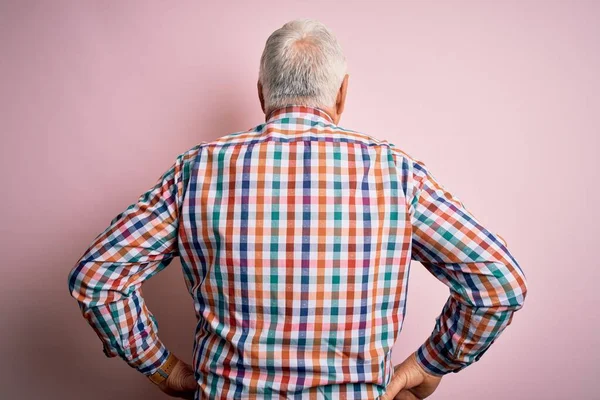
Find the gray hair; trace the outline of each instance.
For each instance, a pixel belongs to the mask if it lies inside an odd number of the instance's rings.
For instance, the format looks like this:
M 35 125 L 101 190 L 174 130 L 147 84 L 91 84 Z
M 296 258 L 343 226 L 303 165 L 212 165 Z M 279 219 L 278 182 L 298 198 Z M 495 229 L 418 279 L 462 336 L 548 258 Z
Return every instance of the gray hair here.
M 335 105 L 337 94 L 346 73 L 346 60 L 341 47 L 334 36 L 325 25 L 317 21 L 309 19 L 301 19 L 288 22 L 271 34 L 267 40 L 260 62 L 259 80 L 263 87 L 263 93 L 266 109 L 273 109 L 293 104 L 317 107 L 330 107 Z

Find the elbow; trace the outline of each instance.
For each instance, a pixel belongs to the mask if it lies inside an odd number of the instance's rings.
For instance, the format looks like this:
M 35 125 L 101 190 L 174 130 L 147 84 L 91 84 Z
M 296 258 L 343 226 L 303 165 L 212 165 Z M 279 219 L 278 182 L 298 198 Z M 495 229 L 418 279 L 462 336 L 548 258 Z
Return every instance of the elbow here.
M 513 306 L 515 310 L 519 310 L 524 306 L 525 300 L 527 296 L 528 290 L 528 286 L 527 279 L 524 273 L 518 264 L 509 265 L 513 278 L 509 290 L 510 290 L 511 306 Z
M 495 264 L 498 268 L 493 272 L 493 276 L 485 283 L 495 289 L 486 292 L 487 296 L 482 296 L 483 300 L 479 303 L 475 302 L 475 306 L 492 308 L 499 311 L 517 311 L 523 307 L 528 293 L 528 285 L 526 277 L 522 270 L 516 262 L 504 262 Z
M 69 294 L 77 300 L 80 301 L 84 296 L 84 290 L 82 284 L 83 273 L 82 272 L 82 265 L 83 264 L 79 263 L 69 271 L 67 279 L 68 281 L 68 286 Z
M 523 306 L 525 299 L 527 295 L 528 288 L 527 283 L 527 281 L 524 275 L 523 274 L 522 280 L 522 284 L 520 285 L 521 295 L 521 302 L 520 300 L 521 307 Z

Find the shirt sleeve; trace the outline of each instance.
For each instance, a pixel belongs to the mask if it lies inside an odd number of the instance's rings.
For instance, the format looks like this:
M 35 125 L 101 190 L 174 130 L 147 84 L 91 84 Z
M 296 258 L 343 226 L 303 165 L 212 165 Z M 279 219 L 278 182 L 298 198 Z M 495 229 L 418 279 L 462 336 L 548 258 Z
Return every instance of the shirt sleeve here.
M 147 307 L 142 295 L 142 283 L 166 267 L 178 253 L 177 239 L 180 197 L 182 192 L 183 158 L 181 154 L 175 162 L 158 180 L 154 186 L 140 196 L 138 200 L 114 218 L 109 225 L 93 242 L 70 272 L 68 278 L 70 294 L 77 300 L 83 315 L 102 341 L 104 353 L 107 357 L 121 356 L 130 366 L 147 375 L 154 373 L 169 356 L 169 352 L 157 335 L 157 321 Z
M 432 375 L 442 376 L 451 372 L 456 373 L 474 362 L 478 361 L 491 345 L 511 322 L 515 311 L 522 308 L 527 291 L 526 278 L 521 268 L 507 248 L 507 243 L 498 235 L 485 228 L 465 207 L 461 201 L 447 190 L 437 181 L 424 163 L 415 160 L 412 164 L 413 185 L 411 192 L 409 208 L 412 224 L 412 260 L 418 261 L 435 277 L 449 287 L 450 293 L 430 336 L 416 351 L 417 362 Z

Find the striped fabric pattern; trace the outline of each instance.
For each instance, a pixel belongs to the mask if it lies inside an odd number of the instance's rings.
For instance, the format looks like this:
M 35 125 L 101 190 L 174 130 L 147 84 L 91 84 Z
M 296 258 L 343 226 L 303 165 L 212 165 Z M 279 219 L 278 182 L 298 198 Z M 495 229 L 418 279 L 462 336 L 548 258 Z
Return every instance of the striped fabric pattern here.
M 130 366 L 149 376 L 165 361 L 170 352 L 157 336 L 157 322 L 146 306 L 141 291 L 142 283 L 167 266 L 175 256 L 180 258 L 187 287 L 193 299 L 198 320 L 193 351 L 193 365 L 199 383 L 196 399 L 282 398 L 313 399 L 374 399 L 383 394 L 393 375 L 391 350 L 402 328 L 411 260 L 417 261 L 448 287 L 450 293 L 428 339 L 416 351 L 418 363 L 435 376 L 460 371 L 478 359 L 511 322 L 513 313 L 522 307 L 526 294 L 525 275 L 500 236 L 483 227 L 458 198 L 440 185 L 426 165 L 387 141 L 337 126 L 323 109 L 302 106 L 288 106 L 274 111 L 263 124 L 200 144 L 179 155 L 155 185 L 110 222 L 109 227 L 96 238 L 69 274 L 69 291 L 100 338 L 107 356 L 123 358 Z

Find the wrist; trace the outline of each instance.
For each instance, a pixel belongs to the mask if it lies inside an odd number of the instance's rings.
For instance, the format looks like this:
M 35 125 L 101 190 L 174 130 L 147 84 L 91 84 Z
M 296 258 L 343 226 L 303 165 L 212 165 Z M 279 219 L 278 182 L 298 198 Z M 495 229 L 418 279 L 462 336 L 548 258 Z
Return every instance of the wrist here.
M 155 372 L 146 376 L 150 381 L 156 385 L 160 385 L 162 383 L 167 380 L 173 369 L 179 360 L 173 353 L 169 353 L 165 361 L 157 368 Z
M 152 332 L 143 339 L 140 338 L 136 339 L 134 338 L 125 353 L 126 360 L 130 366 L 136 368 L 138 371 L 147 376 L 153 374 L 157 369 L 161 365 L 165 362 L 170 353 L 168 349 L 155 333 Z
M 423 360 L 419 358 L 418 354 L 418 350 L 411 354 L 412 361 L 416 364 L 417 368 L 421 370 L 422 374 L 439 378 L 441 378 L 446 374 L 441 374 L 437 371 L 433 371 L 429 368 L 427 366 L 423 361 Z
M 453 360 L 447 350 L 447 349 L 438 337 L 432 335 L 414 352 L 415 358 L 418 365 L 427 373 L 434 376 L 440 377 L 449 373 L 462 369 L 460 364 Z

